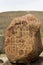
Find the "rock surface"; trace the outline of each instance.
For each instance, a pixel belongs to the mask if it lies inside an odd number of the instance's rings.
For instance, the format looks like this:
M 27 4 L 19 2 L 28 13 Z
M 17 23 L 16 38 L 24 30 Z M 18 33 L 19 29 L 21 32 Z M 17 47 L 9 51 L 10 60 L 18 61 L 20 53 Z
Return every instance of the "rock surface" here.
M 19 63 L 24 62 L 25 63 L 30 62 L 36 60 L 42 51 L 42 44 L 40 34 L 40 23 L 38 19 L 34 16 L 30 14 L 20 17 L 14 18 L 14 19 L 9 26 L 6 31 L 5 38 L 5 52 L 7 56 L 10 61 L 10 62 L 14 63 L 19 62 Z

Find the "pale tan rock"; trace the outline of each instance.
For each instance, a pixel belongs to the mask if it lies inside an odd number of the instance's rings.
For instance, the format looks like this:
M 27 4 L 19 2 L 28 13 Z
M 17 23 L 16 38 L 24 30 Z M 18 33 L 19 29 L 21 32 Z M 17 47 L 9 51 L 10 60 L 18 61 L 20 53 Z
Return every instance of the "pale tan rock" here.
M 24 62 L 25 63 L 33 61 L 37 59 L 39 55 L 42 51 L 42 44 L 40 34 L 40 23 L 38 19 L 34 16 L 30 14 L 20 17 L 14 18 L 14 19 L 11 23 L 7 29 L 5 36 L 5 52 L 7 56 L 11 63 L 12 61 L 12 63 L 19 62 Z

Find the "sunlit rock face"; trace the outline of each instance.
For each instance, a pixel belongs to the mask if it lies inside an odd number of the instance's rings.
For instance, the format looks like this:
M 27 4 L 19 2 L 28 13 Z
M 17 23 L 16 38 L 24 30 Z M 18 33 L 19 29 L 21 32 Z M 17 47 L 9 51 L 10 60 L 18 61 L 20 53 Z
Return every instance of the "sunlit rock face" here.
M 7 56 L 10 61 L 10 62 L 14 63 L 17 62 L 21 62 L 19 63 L 24 62 L 25 63 L 30 62 L 36 60 L 42 51 L 42 44 L 40 34 L 40 23 L 38 19 L 33 15 L 29 14 L 27 14 L 27 15 L 15 18 L 13 20 L 7 29 L 5 35 L 5 52 Z

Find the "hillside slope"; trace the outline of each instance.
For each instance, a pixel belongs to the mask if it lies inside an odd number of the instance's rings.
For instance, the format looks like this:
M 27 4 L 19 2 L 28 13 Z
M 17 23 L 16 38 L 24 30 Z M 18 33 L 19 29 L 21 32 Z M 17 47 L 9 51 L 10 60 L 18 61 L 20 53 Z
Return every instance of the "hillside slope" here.
M 33 14 L 37 17 L 38 17 L 41 22 L 41 31 L 43 31 L 43 12 L 40 12 L 36 11 L 38 12 L 34 11 L 33 12 L 31 11 L 32 12 L 24 11 L 15 11 L 11 12 L 8 12 L 0 13 L 0 34 L 4 34 L 6 29 L 12 20 L 13 18 L 27 14 Z

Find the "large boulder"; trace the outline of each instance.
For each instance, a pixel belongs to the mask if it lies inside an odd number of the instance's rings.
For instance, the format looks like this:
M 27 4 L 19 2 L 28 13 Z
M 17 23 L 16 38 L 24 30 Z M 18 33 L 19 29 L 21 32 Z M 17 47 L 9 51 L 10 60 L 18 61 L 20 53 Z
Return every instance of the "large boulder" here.
M 29 14 L 27 14 L 27 15 L 15 18 L 14 19 L 9 26 L 6 31 L 5 36 L 5 52 L 7 56 L 11 63 L 12 61 L 12 63 L 19 62 L 24 62 L 25 63 L 30 62 L 36 60 L 42 51 L 42 44 L 40 34 L 40 23 L 38 19 L 33 15 Z

